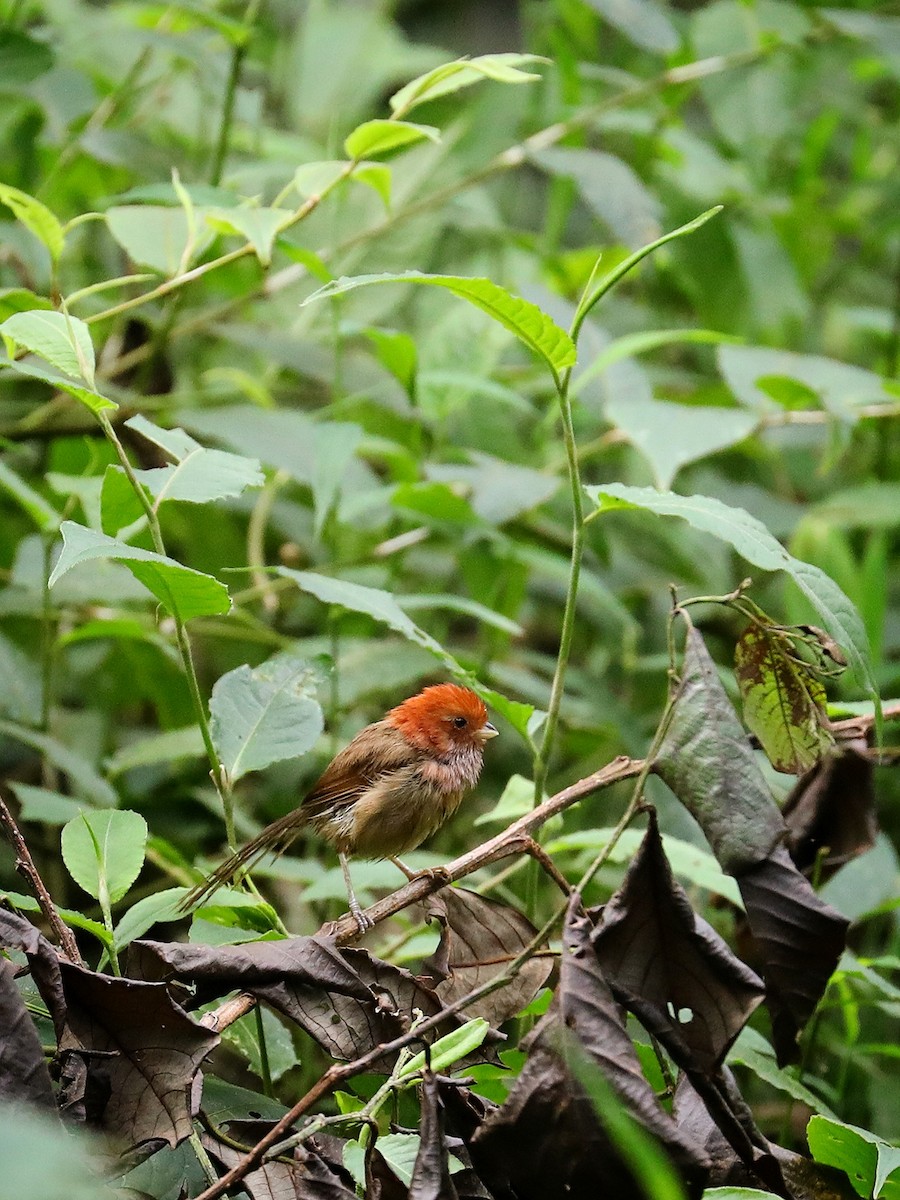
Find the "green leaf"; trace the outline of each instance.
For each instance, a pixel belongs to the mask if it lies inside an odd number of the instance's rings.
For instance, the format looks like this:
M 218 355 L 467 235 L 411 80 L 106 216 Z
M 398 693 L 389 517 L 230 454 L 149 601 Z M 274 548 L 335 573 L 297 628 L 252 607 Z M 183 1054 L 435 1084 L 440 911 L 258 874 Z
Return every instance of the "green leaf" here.
M 661 204 L 632 168 L 620 158 L 606 152 L 587 148 L 554 146 L 533 152 L 529 157 L 540 169 L 553 176 L 571 179 L 588 209 L 611 231 L 616 241 L 634 250 L 660 236 Z
M 0 721 L 0 733 L 37 751 L 50 763 L 67 776 L 73 793 L 84 796 L 91 804 L 103 807 L 115 807 L 118 803 L 118 797 L 115 790 L 95 769 L 86 759 L 53 737 L 8 721 Z
M 264 1071 L 261 1056 L 257 1017 L 255 1013 L 244 1016 L 223 1031 L 223 1040 L 234 1047 L 244 1056 L 251 1071 L 262 1079 L 267 1072 L 272 1081 L 276 1082 L 299 1062 L 290 1032 L 282 1022 L 268 1008 L 260 1007 L 266 1054 L 266 1066 Z
M 661 489 L 667 489 L 683 466 L 741 442 L 757 429 L 759 421 L 755 415 L 740 409 L 715 406 L 692 406 L 661 401 L 648 397 L 614 396 L 606 404 L 606 416 L 645 457 L 651 465 L 656 486 Z
M 363 286 L 382 283 L 411 283 L 443 288 L 475 305 L 510 331 L 557 372 L 574 365 L 578 353 L 571 338 L 534 304 L 515 296 L 488 279 L 448 275 L 425 274 L 415 271 L 402 273 L 343 277 L 322 287 L 305 300 L 303 304 L 347 293 Z
M 121 561 L 131 572 L 162 604 L 168 612 L 185 620 L 200 616 L 222 615 L 230 611 L 231 603 L 227 588 L 213 577 L 188 568 L 165 556 L 131 546 L 67 520 L 61 527 L 64 546 L 49 581 L 51 587 L 74 566 L 87 562 L 105 559 Z
M 46 247 L 54 264 L 58 261 L 64 247 L 64 235 L 62 226 L 56 217 L 43 203 L 26 193 L 14 187 L 0 183 L 0 202 L 10 209 L 18 220 L 28 228 Z
M 62 391 L 76 399 L 96 415 L 105 410 L 115 411 L 119 405 L 93 389 L 75 384 L 52 369 L 31 361 L 15 360 L 1 365 L 5 365 L 18 374 L 45 382 L 56 390 Z
M 714 330 L 702 329 L 663 329 L 638 332 L 621 336 L 612 341 L 582 370 L 572 384 L 570 391 L 573 396 L 579 395 L 587 383 L 623 359 L 649 352 L 663 346 L 674 344 L 719 344 L 738 343 L 740 339 Z
M 374 156 L 427 139 L 433 142 L 440 142 L 440 130 L 433 126 L 381 119 L 377 119 L 364 122 L 352 131 L 345 140 L 344 146 L 345 152 L 349 158 L 356 160 Z
M 36 726 L 41 722 L 42 704 L 42 686 L 40 669 L 16 643 L 0 634 L 0 712 L 13 720 Z
M 203 209 L 196 209 L 191 217 L 183 208 L 147 205 L 112 206 L 105 212 L 105 219 L 111 234 L 136 264 L 149 267 L 167 276 L 172 276 L 183 266 L 195 261 L 208 247 L 215 236 L 213 231 L 202 227 Z
M 59 513 L 38 493 L 4 462 L 0 461 L 0 489 L 8 493 L 31 518 L 40 530 L 45 532 L 57 528 L 61 519 Z
M 252 207 L 250 208 L 218 208 L 209 210 L 206 214 L 206 220 L 210 227 L 220 232 L 238 234 L 247 240 L 252 246 L 259 260 L 265 267 L 271 263 L 272 248 L 276 237 L 292 214 L 289 209 Z
M 753 1188 L 724 1186 L 704 1190 L 702 1200 L 779 1200 L 778 1196 L 773 1193 Z
M 137 878 L 143 866 L 147 835 L 146 821 L 137 813 L 125 809 L 83 812 L 63 828 L 61 842 L 63 858 L 71 876 L 94 899 L 115 903 L 125 895 Z
M 774 1087 L 811 1108 L 814 1112 L 830 1117 L 835 1116 L 825 1103 L 812 1091 L 801 1083 L 791 1067 L 784 1068 L 778 1067 L 774 1049 L 760 1033 L 748 1026 L 743 1029 L 727 1056 L 727 1063 L 744 1065 L 760 1078 Z
M 72 378 L 85 380 L 92 390 L 94 386 L 95 356 L 89 330 L 84 321 L 61 312 L 40 309 L 12 314 L 0 326 L 0 332 L 8 342 L 36 354 Z
M 65 923 L 72 927 L 82 929 L 96 937 L 106 949 L 112 944 L 112 937 L 102 924 L 84 916 L 80 912 L 54 905 L 57 912 Z M 41 914 L 42 910 L 38 901 L 32 897 L 9 891 L 0 891 L 0 899 L 7 901 L 15 908 L 24 911 Z
M 810 769 L 835 742 L 828 728 L 825 712 L 826 696 L 823 686 L 809 665 L 798 659 L 790 639 L 775 626 L 754 623 L 747 627 L 735 646 L 735 672 L 742 698 L 745 723 L 756 736 L 775 769 L 789 774 L 801 774 Z
M 662 7 L 653 0 L 587 0 L 587 3 L 634 45 L 658 54 L 670 54 L 679 47 L 681 38 Z
M 201 732 L 198 726 L 192 725 L 183 728 L 165 731 L 143 738 L 119 749 L 108 760 L 106 766 L 111 776 L 116 776 L 137 768 L 172 763 L 203 757 L 206 752 Z
M 25 821 L 32 821 L 61 826 L 76 817 L 89 806 L 70 797 L 45 788 L 11 781 L 8 786 L 14 793 L 20 805 L 20 818 Z
M 430 635 L 415 624 L 390 593 L 358 584 L 308 572 L 298 571 L 282 566 L 277 573 L 295 582 L 302 590 L 315 596 L 324 603 L 339 605 L 353 611 L 363 613 L 387 625 L 402 636 L 435 656 L 447 670 L 480 694 L 487 704 L 506 718 L 524 737 L 527 733 L 528 723 L 535 711 L 533 706 L 512 701 L 498 693 L 484 687 L 447 651 Z
M 261 770 L 275 762 L 301 756 L 314 746 L 323 729 L 323 715 L 315 694 L 322 682 L 322 673 L 316 665 L 290 654 L 281 654 L 253 669 L 245 664 L 223 676 L 214 684 L 210 705 L 212 736 L 224 767 L 234 782 L 250 771 Z
M 442 65 L 411 81 L 389 98 L 390 108 L 395 117 L 404 115 L 419 104 L 473 85 L 486 78 L 505 83 L 529 83 L 541 79 L 539 74 L 523 71 L 518 68 L 535 63 L 547 63 L 547 59 L 535 55 L 508 53 L 480 56 L 470 59 L 460 59 Z
M 823 407 L 837 417 L 850 421 L 858 419 L 858 410 L 861 405 L 888 401 L 892 398 L 879 375 L 860 367 L 820 356 L 800 354 L 763 347 L 741 346 L 721 346 L 717 356 L 720 370 L 726 383 L 740 402 L 760 413 L 773 410 L 772 392 L 760 384 L 765 379 L 786 379 L 798 382 L 805 390 L 819 398 Z M 786 396 L 790 407 L 794 399 Z
M 205 448 L 180 428 L 163 430 L 141 415 L 129 419 L 125 424 L 176 460 L 174 465 L 135 472 L 136 477 L 154 499 L 156 507 L 164 501 L 175 500 L 198 504 L 239 496 L 249 487 L 261 487 L 265 481 L 257 460 L 227 452 Z M 111 510 L 120 521 L 124 514 L 118 489 L 110 493 Z M 132 514 L 128 519 L 133 520 L 143 512 L 134 496 Z M 107 479 L 111 469 L 125 477 L 121 467 L 107 468 Z M 107 486 L 104 480 L 104 518 L 106 514 Z
M 121 952 L 130 942 L 142 936 L 155 924 L 180 921 L 184 920 L 184 913 L 180 906 L 185 897 L 191 890 L 187 887 L 173 887 L 142 898 L 130 907 L 115 927 L 114 942 L 117 952 Z
M 900 1193 L 900 1149 L 867 1130 L 822 1116 L 813 1116 L 807 1127 L 807 1139 L 810 1151 L 815 1161 L 844 1170 L 856 1192 L 861 1196 L 878 1200 L 881 1196 L 889 1200 L 898 1200 Z
M 518 774 L 512 774 L 495 806 L 477 817 L 473 823 L 475 827 L 491 824 L 508 824 L 531 811 L 534 806 L 534 782 Z
M 490 1029 L 488 1021 L 482 1018 L 473 1018 L 460 1027 L 445 1035 L 433 1043 L 430 1049 L 430 1058 L 431 1068 L 434 1073 L 440 1073 L 445 1071 L 461 1059 L 478 1049 L 482 1044 Z M 426 1063 L 426 1056 L 424 1050 L 415 1055 L 405 1063 L 398 1073 L 401 1080 L 425 1069 Z
M 33 310 L 53 310 L 53 304 L 49 299 L 25 288 L 1 288 L 0 293 L 0 322 L 14 313 Z
M 790 576 L 814 607 L 828 631 L 846 652 L 856 676 L 874 698 L 879 693 L 872 669 L 867 635 L 859 614 L 850 600 L 830 577 L 817 568 L 791 556 L 759 521 L 742 509 L 730 507 L 713 498 L 698 495 L 684 496 L 675 493 L 616 484 L 585 488 L 589 497 L 598 506 L 594 516 L 619 509 L 641 508 L 661 515 L 679 517 L 696 529 L 708 533 L 729 544 L 749 562 L 767 571 L 784 571 Z
M 29 83 L 52 68 L 54 64 L 54 55 L 49 45 L 7 25 L 0 32 L 0 78 L 3 82 L 4 89 L 8 89 Z

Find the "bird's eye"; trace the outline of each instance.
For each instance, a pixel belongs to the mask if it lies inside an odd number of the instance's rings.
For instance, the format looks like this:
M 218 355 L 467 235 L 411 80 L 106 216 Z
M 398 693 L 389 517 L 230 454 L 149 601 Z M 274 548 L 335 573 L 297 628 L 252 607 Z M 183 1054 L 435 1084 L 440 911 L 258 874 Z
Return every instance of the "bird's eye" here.
M 453 724 L 456 728 L 461 729 L 465 728 L 467 726 L 468 722 L 466 718 L 462 716 L 458 716 L 453 719 Z

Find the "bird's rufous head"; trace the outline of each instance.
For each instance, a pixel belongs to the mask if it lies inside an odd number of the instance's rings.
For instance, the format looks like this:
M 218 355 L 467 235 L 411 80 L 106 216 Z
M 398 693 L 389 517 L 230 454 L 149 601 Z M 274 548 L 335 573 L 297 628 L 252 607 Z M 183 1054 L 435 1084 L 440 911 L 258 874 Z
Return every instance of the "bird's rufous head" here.
M 482 748 L 485 742 L 496 736 L 498 732 L 489 721 L 485 704 L 475 692 L 458 684 L 446 683 L 432 686 L 405 701 L 387 714 L 386 721 L 406 736 L 411 743 L 421 749 L 444 756 L 456 749 Z

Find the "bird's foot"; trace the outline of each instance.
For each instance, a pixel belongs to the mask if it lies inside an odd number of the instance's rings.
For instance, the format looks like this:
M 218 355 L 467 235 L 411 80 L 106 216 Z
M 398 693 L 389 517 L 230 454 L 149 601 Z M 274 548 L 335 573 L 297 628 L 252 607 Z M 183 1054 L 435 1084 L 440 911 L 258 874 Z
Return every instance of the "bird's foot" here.
M 360 935 L 365 934 L 369 929 L 373 928 L 375 923 L 367 916 L 357 902 L 354 899 L 350 904 L 350 912 L 356 922 Z
M 425 868 L 416 871 L 407 866 L 399 858 L 393 857 L 389 860 L 399 868 L 410 882 L 420 878 L 433 879 L 443 886 L 449 885 L 453 881 L 445 866 Z

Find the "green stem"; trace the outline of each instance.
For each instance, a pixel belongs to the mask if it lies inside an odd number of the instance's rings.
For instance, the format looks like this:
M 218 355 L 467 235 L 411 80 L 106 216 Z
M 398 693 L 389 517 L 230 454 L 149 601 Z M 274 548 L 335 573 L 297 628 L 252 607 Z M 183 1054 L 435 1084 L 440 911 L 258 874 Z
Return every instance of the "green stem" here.
M 258 1003 L 255 1007 L 255 1020 L 260 1062 L 260 1070 L 264 1093 L 267 1097 L 274 1098 L 274 1091 L 268 1054 L 266 1037 L 261 1006 Z
M 52 548 L 56 533 L 55 529 L 53 538 L 44 536 L 42 540 L 43 560 L 41 627 L 41 666 L 42 682 L 40 728 L 42 732 L 48 732 L 50 723 L 55 625 L 54 614 L 49 584 L 52 562 Z
M 200 690 L 187 629 L 184 621 L 176 611 L 173 615 L 176 642 L 185 672 L 196 717 L 210 764 L 213 783 L 222 801 L 226 828 L 226 837 L 230 848 L 237 849 L 237 842 L 234 821 L 233 796 L 230 780 L 221 762 L 213 741 L 205 702 Z M 126 452 L 113 427 L 106 412 L 99 412 L 98 418 L 105 435 L 112 445 L 145 514 L 155 550 L 160 555 L 167 556 L 157 513 L 145 489 L 138 479 Z
M 233 121 L 236 92 L 240 79 L 244 59 L 248 50 L 249 42 L 259 5 L 257 0 L 250 0 L 245 13 L 242 33 L 238 40 L 233 44 L 229 71 L 223 103 L 221 121 L 210 174 L 210 182 L 214 187 L 219 185 L 227 156 Z

